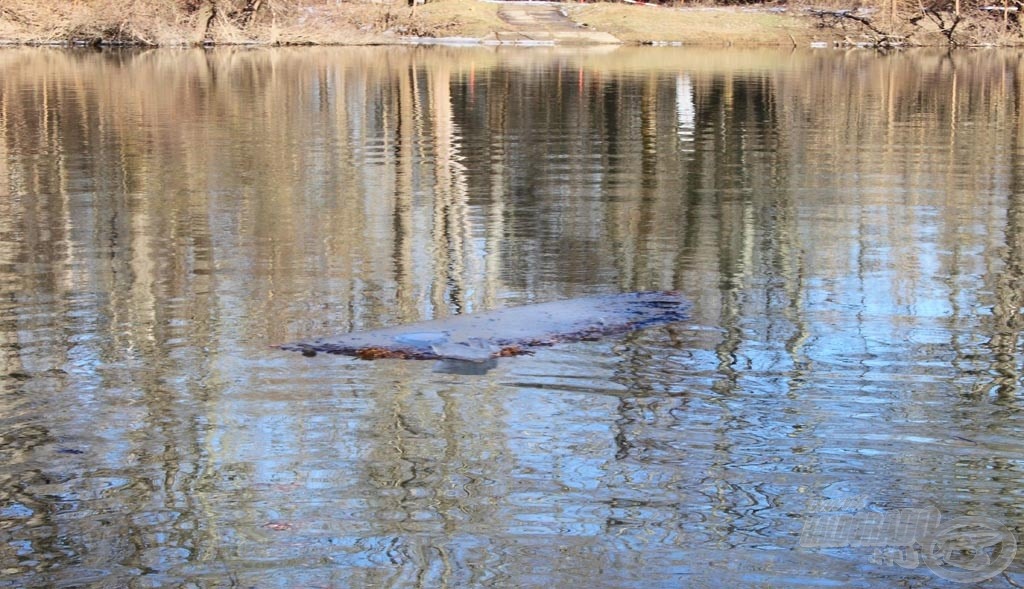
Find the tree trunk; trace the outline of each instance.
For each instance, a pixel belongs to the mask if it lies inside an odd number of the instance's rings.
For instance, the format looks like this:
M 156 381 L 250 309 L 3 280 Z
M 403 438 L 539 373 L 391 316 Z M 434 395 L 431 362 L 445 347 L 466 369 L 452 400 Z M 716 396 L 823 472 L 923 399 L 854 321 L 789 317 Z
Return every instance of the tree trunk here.
M 193 45 L 202 45 L 206 39 L 213 21 L 216 15 L 216 5 L 215 0 L 209 0 L 211 1 L 200 6 L 196 14 L 196 22 L 190 42 Z
M 239 20 L 239 24 L 243 27 L 248 26 L 263 3 L 263 0 L 248 0 L 246 6 L 242 9 Z

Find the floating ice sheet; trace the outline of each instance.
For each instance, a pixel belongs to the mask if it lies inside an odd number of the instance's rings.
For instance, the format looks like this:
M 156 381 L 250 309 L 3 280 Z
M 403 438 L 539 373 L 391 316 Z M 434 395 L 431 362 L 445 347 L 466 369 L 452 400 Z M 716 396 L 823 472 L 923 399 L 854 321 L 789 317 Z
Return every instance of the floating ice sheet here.
M 474 362 L 485 362 L 494 358 L 530 353 L 533 348 L 567 342 L 597 339 L 606 336 L 686 319 L 688 304 L 677 292 L 633 292 L 620 294 L 594 296 L 513 307 L 417 323 L 290 343 L 280 346 L 285 350 L 299 351 L 306 355 L 323 353 L 347 355 L 369 360 L 384 358 L 419 359 L 440 359 Z

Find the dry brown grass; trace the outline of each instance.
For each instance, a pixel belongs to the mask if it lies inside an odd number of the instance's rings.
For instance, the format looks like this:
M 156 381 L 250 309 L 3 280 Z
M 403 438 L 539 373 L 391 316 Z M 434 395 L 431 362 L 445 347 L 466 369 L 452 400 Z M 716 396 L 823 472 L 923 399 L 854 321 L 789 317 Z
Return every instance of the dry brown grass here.
M 5 0 L 0 11 L 0 33 L 13 40 L 31 42 L 96 42 L 158 44 L 171 44 L 182 41 L 178 32 L 189 18 L 173 4 L 139 0 L 97 0 L 73 2 L 37 2 L 29 0 Z
M 133 43 L 153 45 L 220 44 L 382 44 L 399 42 L 406 37 L 460 37 L 479 38 L 512 30 L 498 15 L 500 5 L 478 0 L 433 0 L 412 9 L 404 0 L 264 0 L 251 20 L 239 15 L 247 0 L 216 0 L 217 12 L 211 11 L 211 0 L 0 0 L 0 41 L 28 43 Z M 797 7 L 789 12 L 763 8 L 702 6 L 676 7 L 601 2 L 565 5 L 572 19 L 596 31 L 607 32 L 627 43 L 670 42 L 697 45 L 806 45 L 813 41 L 871 40 L 853 22 L 822 29 L 820 20 L 806 16 Z M 961 27 L 963 38 L 999 44 L 1020 42 L 1019 26 L 1009 30 L 984 14 Z M 944 44 L 946 39 L 924 19 L 917 25 L 904 24 L 918 44 Z M 822 0 L 823 4 L 843 4 L 843 0 Z
M 671 7 L 609 3 L 580 4 L 571 10 L 570 15 L 575 21 L 614 35 L 626 42 L 681 42 L 685 44 L 718 45 L 805 45 L 812 40 L 831 40 L 837 37 L 831 32 L 815 28 L 815 24 L 805 17 L 759 8 L 717 7 Z
M 177 45 L 201 42 L 220 44 L 352 44 L 387 43 L 411 36 L 435 37 L 444 36 L 479 38 L 511 29 L 498 15 L 499 5 L 477 0 L 434 0 L 412 9 L 403 1 L 377 2 L 328 2 L 308 0 L 264 0 L 260 11 L 244 26 L 231 16 L 225 6 L 244 7 L 244 0 L 220 0 L 220 10 L 211 21 L 203 8 L 205 0 L 74 0 L 2 0 L 0 7 L 0 38 L 21 42 L 126 42 L 159 45 Z M 597 30 L 608 32 L 627 42 L 666 41 L 707 44 L 785 44 L 815 36 L 811 23 L 784 15 L 754 10 L 705 8 L 681 9 L 606 3 L 570 5 L 571 17 Z
M 152 0 L 0 0 L 0 39 L 26 43 L 132 43 L 150 45 L 180 45 L 197 43 L 230 44 L 353 44 L 384 43 L 406 36 L 439 36 L 453 29 L 454 15 L 444 13 L 450 0 L 441 0 L 436 7 L 411 9 L 403 2 L 348 2 L 328 3 L 309 0 L 265 0 L 250 22 L 242 23 L 237 11 L 230 13 L 231 4 L 221 0 L 218 13 L 205 10 L 203 0 L 179 0 L 175 2 Z M 417 12 L 441 14 L 421 19 Z M 475 10 L 461 10 L 470 15 Z
M 433 0 L 417 8 L 417 17 L 427 25 L 444 31 L 448 34 L 454 36 L 476 38 L 482 38 L 495 31 L 502 32 L 508 30 L 510 26 L 498 16 L 498 4 L 476 0 Z

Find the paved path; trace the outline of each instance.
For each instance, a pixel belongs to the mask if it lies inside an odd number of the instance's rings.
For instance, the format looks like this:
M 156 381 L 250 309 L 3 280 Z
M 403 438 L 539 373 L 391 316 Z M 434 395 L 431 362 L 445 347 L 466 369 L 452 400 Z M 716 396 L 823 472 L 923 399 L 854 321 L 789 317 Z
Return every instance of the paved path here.
M 594 31 L 573 22 L 566 16 L 565 7 L 561 3 L 524 1 L 516 1 L 500 2 L 499 17 L 506 22 L 511 30 L 493 33 L 484 39 L 485 42 L 509 43 L 570 44 L 609 44 L 622 43 L 619 39 L 607 33 Z

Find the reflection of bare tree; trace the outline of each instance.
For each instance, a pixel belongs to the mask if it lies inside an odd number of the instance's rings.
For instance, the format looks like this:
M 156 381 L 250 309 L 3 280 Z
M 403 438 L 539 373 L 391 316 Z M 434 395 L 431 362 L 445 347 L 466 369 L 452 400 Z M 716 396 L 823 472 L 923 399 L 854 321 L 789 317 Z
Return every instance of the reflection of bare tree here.
M 17 268 L 23 253 L 18 241 L 7 237 L 0 240 L 0 290 L 4 293 L 0 299 L 0 375 L 24 374 L 25 368 L 20 351 L 19 326 L 14 311 L 19 305 L 18 298 L 22 280 Z M 17 201 L 9 197 L 6 191 L 7 184 L 0 184 L 0 235 L 13 236 L 19 232 L 19 221 L 21 217 Z M 3 147 L 7 141 L 0 141 L 0 173 L 5 162 Z M 5 390 L 16 385 L 15 381 L 7 380 L 3 383 Z
M 97 69 L 117 72 L 122 64 L 83 54 L 79 68 L 64 55 L 50 66 L 65 74 L 53 78 L 5 77 L 0 96 L 45 96 L 43 112 L 34 104 L 19 107 L 4 123 L 0 144 L 21 154 L 47 154 L 23 159 L 2 178 L 12 197 L 3 199 L 0 271 L 16 300 L 5 301 L 4 356 L 17 365 L 40 410 L 21 413 L 27 423 L 45 424 L 49 433 L 35 442 L 26 430 L 0 442 L 0 453 L 21 445 L 18 459 L 5 460 L 20 495 L 15 501 L 38 514 L 49 514 L 49 522 L 30 520 L 15 534 L 32 540 L 35 554 L 60 554 L 89 566 L 151 561 L 155 547 L 170 544 L 190 547 L 205 531 L 193 518 L 199 510 L 193 491 L 200 466 L 196 425 L 202 420 L 210 370 L 201 349 L 212 344 L 210 315 L 218 311 L 211 301 L 212 245 L 205 200 L 194 201 L 197 190 L 173 190 L 181 176 L 148 167 L 148 161 L 178 156 L 176 146 L 154 138 L 132 121 L 142 108 L 138 94 L 97 92 L 88 82 Z M 155 513 L 167 527 L 139 520 L 119 521 L 116 539 L 90 517 L 109 508 L 111 512 Z M 186 359 L 175 349 L 183 339 L 200 343 Z M 66 502 L 87 501 L 78 513 L 69 511 Z M 193 530 L 176 537 L 177 526 Z M 124 367 L 118 371 L 103 370 L 108 364 Z M 47 465 L 32 475 L 33 463 Z M 110 119 L 112 110 L 125 117 Z
M 119 54 L 3 53 L 0 101 L 0 371 L 7 373 L 4 414 L 29 398 L 59 409 L 0 441 L 6 461 L 5 498 L 37 513 L 58 513 L 43 497 L 56 486 L 89 488 L 85 460 L 103 461 L 104 474 L 138 481 L 136 487 L 110 490 L 103 501 L 154 515 L 154 522 L 124 522 L 127 562 L 162 542 L 212 546 L 223 490 L 241 486 L 268 464 L 238 459 L 244 427 L 224 427 L 215 441 L 208 426 L 232 415 L 218 379 L 233 356 L 296 336 L 417 319 L 499 304 L 504 297 L 556 297 L 590 290 L 677 288 L 696 300 L 697 322 L 725 328 L 699 340 L 654 331 L 616 351 L 614 380 L 630 393 L 617 405 L 616 457 L 638 461 L 678 457 L 678 416 L 695 408 L 713 412 L 698 473 L 679 481 L 727 509 L 730 468 L 773 432 L 752 423 L 735 404 L 767 381 L 778 392 L 807 392 L 808 346 L 835 364 L 871 357 L 912 379 L 929 349 L 888 333 L 918 320 L 928 329 L 969 327 L 989 340 L 956 348 L 958 361 L 991 369 L 1004 400 L 1018 393 L 1024 249 L 1019 128 L 996 136 L 969 121 L 1019 122 L 1021 108 L 1000 97 L 1018 95 L 1012 59 L 989 54 L 946 56 L 793 55 L 808 77 L 719 55 L 713 69 L 676 52 L 654 67 L 631 65 L 629 50 L 598 60 L 567 55 L 499 62 L 490 51 L 284 51 L 233 51 Z M 455 493 L 466 478 L 508 475 L 488 460 L 512 448 L 509 411 L 487 399 L 484 423 L 452 394 L 395 367 L 388 382 L 372 392 L 372 433 L 353 432 L 352 488 L 377 485 L 408 532 L 420 514 L 454 530 L 457 501 L 434 493 L 448 483 Z M 228 364 L 230 375 L 279 401 L 287 418 L 301 423 L 315 411 L 294 409 L 292 396 L 324 394 L 281 381 L 277 365 L 265 381 Z M 708 350 L 703 400 L 673 378 L 692 378 L 681 358 L 696 341 Z M 796 404 L 772 424 L 828 430 L 830 417 Z M 55 516 L 39 525 L 38 547 L 47 551 L 78 524 Z M 1005 219 L 977 198 L 1010 184 Z M 953 301 L 951 315 L 923 323 L 931 300 Z M 342 369 L 338 392 L 364 394 L 366 384 Z M 237 519 L 258 527 L 260 512 L 242 495 Z M 475 517 L 498 517 L 497 500 L 477 503 Z M 987 155 L 1013 152 L 1010 174 Z M 60 465 L 70 479 L 17 460 Z M 990 319 L 977 319 L 979 305 L 993 310 Z
M 460 137 L 453 117 L 451 92 L 452 74 L 448 68 L 440 67 L 430 72 L 431 113 L 434 121 L 433 131 L 436 185 L 434 194 L 433 227 L 434 280 L 432 296 L 436 316 L 442 316 L 450 309 L 457 313 L 466 311 L 466 284 L 465 280 L 467 237 L 471 233 L 467 208 L 467 194 L 461 152 Z
M 413 228 L 413 177 L 415 173 L 415 146 L 420 130 L 416 128 L 417 113 L 419 109 L 416 85 L 418 70 L 413 63 L 407 70 L 398 70 L 397 115 L 395 137 L 396 177 L 393 201 L 393 258 L 396 289 L 395 298 L 401 309 L 400 319 L 406 321 L 416 318 L 415 309 L 416 290 L 414 283 Z
M 1009 201 L 1006 214 L 1005 245 L 1002 262 L 1003 266 L 995 282 L 995 303 L 992 308 L 991 325 L 992 335 L 987 343 L 992 355 L 992 370 L 995 374 L 992 384 L 998 397 L 1008 400 L 1016 397 L 1021 385 L 1020 363 L 1021 359 L 1020 341 L 1024 330 L 1024 179 L 1020 176 L 1024 168 L 1024 162 L 1013 161 L 1013 182 L 1010 187 Z M 1013 150 L 1015 160 L 1019 160 L 1021 147 Z

